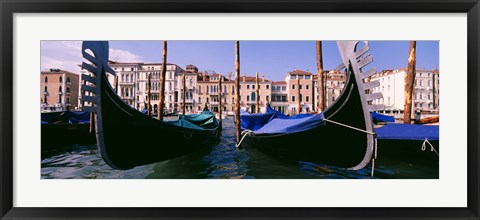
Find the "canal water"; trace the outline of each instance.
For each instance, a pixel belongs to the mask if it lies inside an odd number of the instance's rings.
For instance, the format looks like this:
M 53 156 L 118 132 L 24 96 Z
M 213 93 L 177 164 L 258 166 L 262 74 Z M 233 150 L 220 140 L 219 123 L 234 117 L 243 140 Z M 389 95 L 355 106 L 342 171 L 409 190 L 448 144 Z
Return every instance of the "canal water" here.
M 193 179 L 216 178 L 269 179 L 341 179 L 345 178 L 352 179 L 378 178 L 383 179 L 437 179 L 439 175 L 438 165 L 436 166 L 404 163 L 400 160 L 389 159 L 377 160 L 373 177 L 371 177 L 371 166 L 355 171 L 351 171 L 328 165 L 311 163 L 304 161 L 283 161 L 265 154 L 254 149 L 237 149 L 235 145 L 235 129 L 232 117 L 227 117 L 223 122 L 223 130 L 220 142 L 209 150 L 203 151 L 161 162 L 138 167 L 128 170 L 114 170 L 105 164 L 98 151 L 96 145 L 88 146 L 81 145 L 59 146 L 56 150 L 42 151 L 41 168 L 41 178 L 46 179 L 170 179 Z

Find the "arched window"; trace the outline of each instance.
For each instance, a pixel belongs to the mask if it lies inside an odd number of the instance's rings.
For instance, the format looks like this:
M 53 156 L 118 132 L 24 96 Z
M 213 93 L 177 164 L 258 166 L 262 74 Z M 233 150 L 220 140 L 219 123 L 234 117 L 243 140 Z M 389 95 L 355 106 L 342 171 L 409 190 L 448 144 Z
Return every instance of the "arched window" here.
M 70 93 L 70 88 L 68 87 L 66 87 L 66 92 L 69 93 Z
M 68 103 L 70 103 L 70 98 L 68 96 L 66 99 L 66 103 L 70 104 Z
M 59 78 L 59 82 L 62 83 L 63 79 L 61 75 Z
M 67 77 L 66 79 L 66 83 L 70 83 L 70 77 Z
M 255 101 L 256 99 L 256 94 L 257 93 L 253 92 L 251 94 L 251 101 Z
M 59 86 L 59 92 L 62 92 L 62 86 Z
M 45 76 L 44 81 L 46 83 L 48 83 L 48 76 Z
M 48 89 L 46 85 L 44 88 L 45 93 L 46 92 L 48 92 Z

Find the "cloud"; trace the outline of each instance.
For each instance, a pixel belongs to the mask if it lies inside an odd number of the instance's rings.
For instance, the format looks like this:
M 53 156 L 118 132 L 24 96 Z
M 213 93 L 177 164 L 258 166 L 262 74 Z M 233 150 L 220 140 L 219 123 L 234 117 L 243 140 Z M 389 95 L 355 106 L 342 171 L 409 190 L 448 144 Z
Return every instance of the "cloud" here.
M 78 74 L 80 69 L 78 66 L 85 60 L 82 56 L 81 51 L 82 41 L 41 41 L 41 69 L 57 68 L 69 71 Z M 112 60 L 122 62 L 142 62 L 142 58 L 138 55 L 126 50 L 110 48 L 109 53 L 109 59 Z
M 109 59 L 113 61 L 124 62 L 143 62 L 140 56 L 132 53 L 126 50 L 123 50 L 110 48 L 109 51 Z

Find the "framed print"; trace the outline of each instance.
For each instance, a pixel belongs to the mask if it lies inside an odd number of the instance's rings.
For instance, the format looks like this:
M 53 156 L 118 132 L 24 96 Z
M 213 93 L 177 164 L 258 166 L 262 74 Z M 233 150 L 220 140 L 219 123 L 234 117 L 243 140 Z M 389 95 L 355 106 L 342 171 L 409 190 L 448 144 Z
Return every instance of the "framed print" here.
M 298 2 L 288 1 L 230 2 L 216 1 L 108 1 L 76 2 L 42 1 L 2 1 L 1 73 L 1 198 L 0 219 L 102 218 L 170 218 L 193 219 L 207 218 L 288 219 L 313 218 L 331 219 L 350 218 L 433 218 L 478 219 L 478 76 L 478 1 L 429 1 L 407 2 L 344 1 L 336 2 L 316 1 Z

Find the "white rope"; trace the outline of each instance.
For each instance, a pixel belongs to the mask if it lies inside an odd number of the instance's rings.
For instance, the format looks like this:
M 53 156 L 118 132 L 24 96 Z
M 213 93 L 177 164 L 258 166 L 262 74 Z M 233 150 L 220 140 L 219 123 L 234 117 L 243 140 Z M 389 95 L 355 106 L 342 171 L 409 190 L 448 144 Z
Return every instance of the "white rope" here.
M 253 131 L 249 130 L 245 130 L 243 131 L 242 131 L 241 135 L 242 137 L 238 144 L 236 144 L 236 147 L 239 148 L 244 139 L 248 134 L 253 133 Z
M 439 154 L 433 146 L 428 140 L 429 139 L 425 139 L 425 140 L 422 145 L 421 150 L 424 151 L 426 150 L 426 144 L 430 145 L 431 151 L 434 151 L 437 155 L 438 157 L 439 155 Z
M 342 126 L 352 129 L 363 132 L 368 134 L 375 135 L 375 133 L 365 130 L 361 129 L 348 125 L 338 122 L 334 121 L 324 118 L 323 120 Z

